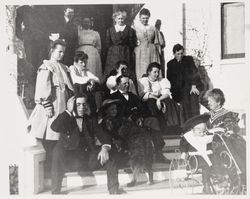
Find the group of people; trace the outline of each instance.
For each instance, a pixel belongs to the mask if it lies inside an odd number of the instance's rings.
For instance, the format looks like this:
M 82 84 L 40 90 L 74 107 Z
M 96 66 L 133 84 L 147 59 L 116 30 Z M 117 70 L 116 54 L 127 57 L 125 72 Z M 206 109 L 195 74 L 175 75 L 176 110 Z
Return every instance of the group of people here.
M 52 34 L 58 33 L 60 39 L 64 39 L 67 44 L 67 46 L 62 63 L 68 66 L 72 65 L 75 51 L 84 51 L 89 56 L 88 63 L 88 69 L 102 81 L 104 81 L 103 75 L 104 77 L 110 74 L 110 72 L 114 69 L 114 65 L 119 61 L 125 61 L 128 63 L 129 71 L 135 74 L 138 79 L 145 73 L 148 64 L 152 62 L 156 62 L 161 64 L 162 76 L 165 76 L 164 61 L 164 54 L 163 50 L 165 46 L 165 41 L 163 33 L 160 31 L 161 25 L 161 20 L 157 19 L 155 26 L 149 25 L 150 11 L 144 7 L 140 12 L 140 22 L 132 27 L 126 24 L 127 13 L 124 11 L 117 11 L 112 14 L 113 22 L 113 26 L 107 29 L 106 34 L 102 40 L 98 31 L 93 30 L 93 18 L 89 16 L 84 16 L 82 19 L 76 20 L 74 8 L 69 6 L 65 6 L 64 11 L 64 16 L 59 19 L 56 27 L 52 27 L 51 32 Z M 24 25 L 24 30 L 30 28 L 29 20 L 24 20 L 25 12 L 30 13 L 33 8 L 25 7 L 19 10 L 17 21 L 17 36 L 22 38 L 22 35 L 27 35 L 26 31 L 22 31 L 21 24 L 23 21 Z M 28 40 L 23 42 L 30 45 L 25 47 L 25 49 L 30 56 L 29 50 L 31 50 L 32 45 Z M 104 54 L 105 58 L 101 58 L 103 54 Z
M 184 56 L 184 47 L 177 43 L 173 48 L 174 59 L 167 63 L 167 78 L 164 77 L 160 56 L 163 52 L 160 44 L 164 39 L 159 31 L 147 24 L 150 14 L 149 10 L 144 8 L 139 13 L 141 24 L 133 28 L 125 25 L 126 12 L 118 11 L 113 14 L 114 26 L 107 30 L 106 38 L 108 46 L 105 68 L 103 73 L 100 55 L 101 45 L 99 33 L 91 29 L 91 18 L 84 18 L 81 27 L 76 29 L 71 21 L 74 15 L 74 10 L 68 6 L 65 10 L 65 25 L 70 31 L 62 32 L 59 38 L 51 41 L 48 60 L 44 60 L 37 73 L 35 97 L 36 106 L 29 119 L 30 131 L 42 144 L 46 151 L 47 161 L 51 163 L 52 194 L 61 194 L 61 185 L 64 173 L 69 169 L 77 170 L 87 167 L 91 170 L 95 170 L 105 165 L 107 170 L 108 182 L 108 190 L 110 194 L 120 194 L 124 192 L 119 188 L 118 175 L 118 159 L 128 151 L 127 140 L 118 136 L 117 132 L 124 121 L 129 121 L 140 127 L 146 127 L 150 132 L 150 138 L 153 144 L 156 161 L 169 162 L 162 154 L 162 149 L 165 144 L 161 134 L 166 126 L 178 126 L 194 116 L 199 115 L 199 95 L 203 88 L 198 71 L 191 56 Z M 129 159 L 133 158 L 133 154 L 129 154 Z M 211 121 L 213 118 L 213 112 L 211 112 Z M 210 99 L 211 110 L 213 105 Z M 135 56 L 135 66 L 133 61 Z

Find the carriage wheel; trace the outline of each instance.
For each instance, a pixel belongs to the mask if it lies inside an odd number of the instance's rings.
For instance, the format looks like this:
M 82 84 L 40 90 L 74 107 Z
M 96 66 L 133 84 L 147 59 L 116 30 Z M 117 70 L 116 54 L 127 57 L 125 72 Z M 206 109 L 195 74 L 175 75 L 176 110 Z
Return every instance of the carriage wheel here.
M 196 192 L 201 192 L 201 176 L 197 176 L 197 174 L 192 173 L 192 169 L 189 163 L 189 161 L 184 161 L 183 159 L 177 158 L 173 158 L 170 164 L 169 171 L 169 180 L 171 191 L 180 194 L 192 194 Z
M 228 151 L 224 150 L 222 150 L 219 154 L 220 162 L 221 160 L 221 165 L 220 172 L 214 172 L 211 176 L 211 184 L 215 192 L 215 194 L 222 195 L 226 194 L 235 195 L 246 194 L 246 186 L 242 185 L 241 182 L 241 176 L 237 173 L 237 169 L 233 160 Z
M 223 161 L 223 166 L 226 168 L 231 168 L 232 166 L 232 159 L 228 152 L 226 151 L 221 151 L 220 156 L 222 163 Z
M 188 161 L 188 163 L 190 167 L 190 171 L 192 174 L 196 174 L 198 171 L 199 165 L 198 164 L 198 160 L 196 155 L 191 155 L 193 156 L 189 156 Z

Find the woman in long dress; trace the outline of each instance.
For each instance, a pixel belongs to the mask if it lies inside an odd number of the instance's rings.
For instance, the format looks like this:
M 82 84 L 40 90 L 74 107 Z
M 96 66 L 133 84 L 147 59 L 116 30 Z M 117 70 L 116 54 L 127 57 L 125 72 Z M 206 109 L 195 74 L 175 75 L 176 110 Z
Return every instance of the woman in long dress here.
M 38 69 L 36 84 L 35 95 L 35 101 L 36 105 L 29 119 L 29 129 L 31 134 L 36 138 L 40 140 L 46 152 L 47 159 L 50 159 L 54 147 L 60 136 L 60 133 L 53 131 L 50 126 L 57 116 L 61 113 L 66 110 L 67 101 L 72 94 L 73 96 L 73 87 L 70 80 L 69 75 L 68 67 L 60 62 L 62 60 L 66 47 L 66 43 L 62 40 L 59 39 L 52 42 L 50 48 L 50 60 L 44 60 L 42 65 Z
M 140 23 L 136 25 L 135 26 L 136 35 L 137 39 L 137 46 L 134 51 L 135 51 L 136 63 L 135 67 L 136 69 L 136 73 L 137 79 L 141 78 L 145 72 L 147 68 L 150 63 L 155 62 L 160 63 L 160 58 L 155 43 L 160 43 L 157 41 L 157 37 L 155 37 L 155 33 L 156 33 L 155 27 L 148 24 L 148 21 L 150 17 L 150 12 L 148 9 L 144 8 L 140 11 L 139 15 Z
M 224 105 L 225 99 L 223 91 L 217 88 L 213 88 L 215 89 L 210 90 L 207 95 L 208 99 L 208 104 L 210 111 L 209 113 L 210 117 L 207 123 L 207 127 L 210 132 L 215 132 L 222 131 L 227 133 L 222 136 L 227 146 L 239 167 L 241 171 L 241 183 L 246 184 L 246 142 L 243 137 L 239 135 L 240 129 L 238 124 L 239 120 L 238 113 L 234 112 L 228 110 L 223 107 Z M 215 145 L 214 151 L 219 151 L 219 147 Z
M 165 78 L 163 78 L 159 77 L 161 64 L 155 62 L 151 63 L 150 63 L 146 71 L 147 75 L 147 76 L 139 79 L 138 86 L 139 94 L 142 98 L 142 99 L 145 103 L 146 108 L 152 116 L 157 117 L 161 125 L 162 130 L 165 130 L 165 127 L 176 126 L 176 127 L 180 125 L 180 119 L 179 117 L 177 104 L 171 99 L 170 84 L 170 82 Z
M 125 24 L 126 12 L 124 12 L 118 11 L 113 14 L 114 24 L 114 26 L 113 26 L 107 30 L 106 37 L 106 45 L 108 49 L 106 62 L 105 67 L 105 72 L 104 72 L 106 76 L 114 69 L 115 65 L 118 61 L 126 61 L 129 65 L 128 70 L 132 72 L 133 72 L 133 51 L 136 44 L 136 38 L 134 29 L 133 29 Z
M 101 81 L 103 76 L 102 69 L 102 65 L 100 56 L 101 48 L 101 41 L 99 33 L 95 31 L 90 29 L 91 27 L 91 22 L 90 18 L 85 17 L 83 20 L 82 26 L 79 27 L 78 33 L 79 47 L 76 51 L 81 51 L 85 52 L 88 56 L 88 60 L 87 67 L 91 73 L 92 73 L 96 76 L 97 76 Z

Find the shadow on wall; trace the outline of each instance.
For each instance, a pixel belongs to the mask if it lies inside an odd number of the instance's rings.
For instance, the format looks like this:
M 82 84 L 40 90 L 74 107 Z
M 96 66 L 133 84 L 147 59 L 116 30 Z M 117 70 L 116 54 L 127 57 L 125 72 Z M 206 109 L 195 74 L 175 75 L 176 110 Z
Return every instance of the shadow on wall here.
M 202 92 L 201 90 L 200 99 L 200 104 L 207 108 L 208 110 L 208 104 L 206 96 L 207 91 L 213 88 L 213 85 L 209 76 L 208 75 L 207 69 L 212 67 L 212 64 L 207 66 L 201 65 L 201 61 L 197 57 L 193 56 L 194 61 L 197 68 L 198 69 L 201 80 L 204 86 L 204 88 Z

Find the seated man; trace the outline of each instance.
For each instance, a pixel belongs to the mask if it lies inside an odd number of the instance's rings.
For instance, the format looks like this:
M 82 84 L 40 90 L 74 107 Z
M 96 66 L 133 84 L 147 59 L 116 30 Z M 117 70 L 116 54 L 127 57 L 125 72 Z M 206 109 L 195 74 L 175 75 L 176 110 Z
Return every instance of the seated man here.
M 118 170 L 114 160 L 111 155 L 108 154 L 111 147 L 111 140 L 109 136 L 103 132 L 102 128 L 97 124 L 97 120 L 89 115 L 89 108 L 86 95 L 83 94 L 78 96 L 70 98 L 67 103 L 67 110 L 60 114 L 51 125 L 51 129 L 62 134 L 53 151 L 52 158 L 52 194 L 61 194 L 61 186 L 64 174 L 67 169 L 80 170 L 88 165 L 89 169 L 94 170 L 98 169 L 103 166 L 106 166 L 107 172 L 107 183 L 109 194 L 120 194 L 123 192 L 119 189 L 118 174 Z M 96 136 L 102 145 L 98 147 L 95 143 Z
M 123 75 L 127 75 L 129 78 L 129 85 L 130 83 L 129 91 L 137 95 L 137 94 L 134 82 L 133 81 L 129 74 L 128 69 L 127 71 L 128 65 L 128 63 L 124 61 L 118 61 L 116 64 L 114 71 L 114 73 L 112 70 L 112 72 L 108 78 L 107 77 L 106 85 L 109 90 L 110 94 L 111 94 L 117 91 L 117 85 L 116 80 L 119 76 Z
M 208 135 L 206 125 L 207 120 L 208 122 L 209 116 L 210 115 L 205 114 L 203 115 L 196 116 L 192 118 L 185 122 L 184 127 L 184 134 L 181 140 L 180 139 L 180 144 L 181 158 L 183 159 L 187 159 L 189 154 L 190 155 L 197 155 L 198 159 L 198 163 L 202 169 L 202 179 L 204 187 L 203 192 L 206 193 L 210 193 L 209 182 L 209 175 L 210 169 L 212 165 L 212 161 L 209 156 L 212 154 L 212 149 L 208 150 L 211 145 L 209 147 L 209 145 L 212 141 L 213 137 L 213 135 Z
M 163 146 L 164 147 L 165 143 L 161 135 L 160 130 L 160 126 L 158 121 L 157 118 L 153 117 L 148 117 L 149 115 L 145 110 L 142 105 L 142 103 L 138 96 L 129 91 L 130 85 L 129 81 L 129 77 L 121 75 L 116 79 L 117 87 L 117 91 L 111 94 L 110 97 L 112 99 L 117 99 L 121 102 L 118 106 L 118 117 L 123 117 L 134 120 L 134 119 L 129 117 L 136 117 L 137 123 L 143 122 L 143 125 L 152 129 L 153 133 L 151 135 L 155 148 L 155 153 L 156 161 L 161 162 L 169 163 L 170 161 L 163 156 L 162 151 Z

